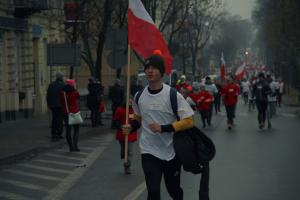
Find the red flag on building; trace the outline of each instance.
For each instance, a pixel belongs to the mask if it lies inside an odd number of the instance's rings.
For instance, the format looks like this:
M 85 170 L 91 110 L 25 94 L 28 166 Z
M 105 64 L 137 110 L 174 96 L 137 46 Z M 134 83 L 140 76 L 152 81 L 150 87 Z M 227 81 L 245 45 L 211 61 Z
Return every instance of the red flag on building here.
M 166 74 L 171 74 L 171 67 L 173 60 L 166 43 L 161 33 L 157 28 L 149 14 L 147 12 L 140 0 L 129 0 L 128 19 L 128 41 L 130 46 L 141 56 L 145 59 L 152 55 L 154 51 L 158 49 L 162 52 L 162 56 L 164 57 L 166 66 Z
M 220 72 L 220 76 L 221 80 L 225 80 L 225 74 L 226 76 L 225 67 L 225 62 L 223 53 L 222 51 L 221 57 L 221 61 Z
M 245 62 L 240 66 L 238 67 L 235 73 L 235 79 L 239 81 L 240 80 L 244 77 L 245 73 L 245 66 L 246 66 Z

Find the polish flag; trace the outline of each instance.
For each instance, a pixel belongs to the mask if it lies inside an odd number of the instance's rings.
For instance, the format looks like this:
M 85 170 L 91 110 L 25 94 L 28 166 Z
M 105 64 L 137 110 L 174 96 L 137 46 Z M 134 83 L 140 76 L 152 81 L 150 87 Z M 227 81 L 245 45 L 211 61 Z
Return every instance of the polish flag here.
M 240 80 L 244 77 L 245 73 L 245 66 L 246 66 L 245 62 L 240 66 L 238 67 L 235 73 L 235 79 L 239 81 Z
M 220 74 L 221 80 L 225 80 L 225 74 L 226 76 L 225 71 L 225 62 L 223 53 L 223 51 L 221 55 L 221 59 Z
M 166 69 L 165 70 L 168 75 L 171 73 L 171 67 L 173 60 L 166 43 L 161 33 L 157 28 L 155 24 L 150 16 L 147 12 L 140 0 L 129 0 L 128 19 L 128 41 L 130 46 L 141 56 L 145 59 L 152 55 L 156 49 L 162 51 L 162 57 L 164 58 L 165 62 Z

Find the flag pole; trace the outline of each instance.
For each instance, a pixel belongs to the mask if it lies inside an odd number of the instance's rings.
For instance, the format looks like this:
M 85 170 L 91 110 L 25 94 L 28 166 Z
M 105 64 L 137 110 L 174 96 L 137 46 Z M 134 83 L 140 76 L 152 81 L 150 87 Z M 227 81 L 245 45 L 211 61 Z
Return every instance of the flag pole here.
M 128 57 L 127 74 L 127 79 L 126 96 L 126 119 L 125 124 L 128 125 L 129 123 L 129 103 L 130 87 L 130 72 L 131 50 L 129 43 L 128 45 Z M 124 162 L 127 163 L 128 161 L 128 135 L 125 135 L 125 143 L 124 147 L 125 149 L 124 154 L 125 152 L 124 158 Z

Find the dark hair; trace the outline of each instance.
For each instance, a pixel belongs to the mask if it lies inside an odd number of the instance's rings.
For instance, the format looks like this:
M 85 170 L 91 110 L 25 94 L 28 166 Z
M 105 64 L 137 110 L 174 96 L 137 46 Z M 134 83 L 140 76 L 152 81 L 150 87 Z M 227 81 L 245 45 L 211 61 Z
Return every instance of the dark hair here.
M 260 72 L 262 73 L 259 73 L 258 77 L 261 78 L 265 78 L 265 77 L 264 73 Z

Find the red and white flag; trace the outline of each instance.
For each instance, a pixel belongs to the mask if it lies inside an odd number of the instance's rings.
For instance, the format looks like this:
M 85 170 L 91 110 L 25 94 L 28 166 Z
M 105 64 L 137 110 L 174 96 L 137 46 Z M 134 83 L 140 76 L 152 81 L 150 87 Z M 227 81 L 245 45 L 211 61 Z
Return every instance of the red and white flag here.
M 166 70 L 165 68 L 166 74 L 171 74 L 171 67 L 173 60 L 166 43 L 161 33 L 157 28 L 155 24 L 150 16 L 147 12 L 140 0 L 129 0 L 128 19 L 128 41 L 130 46 L 141 56 L 145 59 L 152 55 L 155 50 L 160 50 L 165 60 Z
M 235 79 L 239 81 L 240 80 L 244 77 L 245 73 L 245 66 L 246 66 L 245 62 L 240 66 L 238 67 L 235 73 Z
M 225 69 L 225 62 L 223 53 L 222 51 L 221 57 L 221 61 L 220 72 L 220 76 L 221 80 L 225 80 L 225 74 L 226 76 Z

